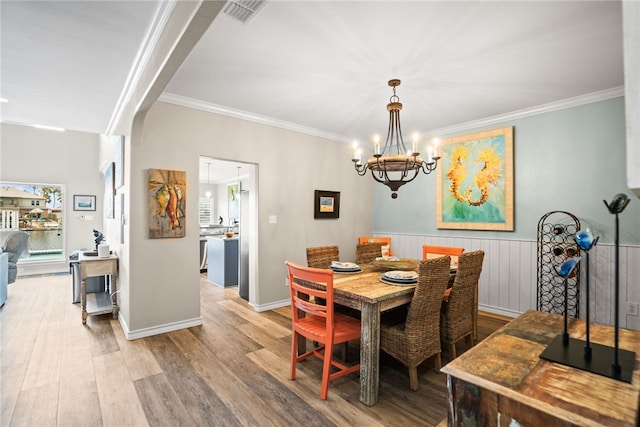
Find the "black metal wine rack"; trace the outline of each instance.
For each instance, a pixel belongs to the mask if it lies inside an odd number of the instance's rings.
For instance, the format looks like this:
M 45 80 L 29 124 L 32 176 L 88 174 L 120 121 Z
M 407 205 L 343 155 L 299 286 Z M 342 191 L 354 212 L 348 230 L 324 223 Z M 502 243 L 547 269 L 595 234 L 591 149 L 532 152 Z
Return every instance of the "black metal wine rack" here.
M 537 252 L 538 256 L 537 267 L 537 310 L 557 314 L 564 314 L 564 279 L 556 273 L 558 267 L 569 258 L 579 255 L 579 248 L 575 242 L 574 236 L 580 229 L 580 222 L 573 214 L 563 211 L 551 211 L 542 216 L 538 223 Z M 580 265 L 578 264 L 568 279 L 567 305 L 568 309 L 568 315 L 577 318 L 579 314 Z

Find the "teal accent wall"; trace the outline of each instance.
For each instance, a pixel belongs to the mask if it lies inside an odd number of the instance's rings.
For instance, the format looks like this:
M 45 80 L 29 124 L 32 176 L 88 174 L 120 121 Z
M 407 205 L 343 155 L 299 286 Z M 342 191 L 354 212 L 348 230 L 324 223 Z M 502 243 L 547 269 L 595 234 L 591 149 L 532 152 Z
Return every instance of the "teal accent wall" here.
M 625 193 L 631 200 L 625 211 L 620 215 L 620 240 L 622 244 L 640 245 L 640 200 L 627 188 L 626 179 L 624 98 L 620 97 L 553 112 L 539 114 L 461 133 L 465 134 L 512 125 L 514 129 L 514 232 L 436 229 L 436 173 L 420 176 L 400 189 L 396 200 L 392 200 L 390 189 L 380 184 L 374 184 L 374 233 L 417 234 L 463 237 L 536 240 L 538 220 L 547 212 L 558 210 L 571 212 L 579 218 L 583 228 L 590 227 L 595 234 L 600 236 L 601 242 L 612 243 L 615 237 L 614 216 L 608 212 L 603 200 L 611 201 L 616 193 Z M 441 139 L 458 135 L 442 135 Z

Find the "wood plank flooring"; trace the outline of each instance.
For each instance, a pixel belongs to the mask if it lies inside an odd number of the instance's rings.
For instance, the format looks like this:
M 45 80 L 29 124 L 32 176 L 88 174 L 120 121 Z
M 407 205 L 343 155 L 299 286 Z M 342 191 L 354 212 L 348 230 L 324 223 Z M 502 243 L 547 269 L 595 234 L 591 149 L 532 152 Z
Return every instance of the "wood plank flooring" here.
M 81 324 L 80 304 L 72 304 L 71 276 L 63 275 L 21 277 L 9 286 L 7 303 L 0 311 L 0 426 L 273 426 L 303 425 L 312 426 L 436 426 L 446 417 L 447 407 L 445 375 L 434 372 L 431 360 L 419 368 L 420 391 L 410 391 L 407 369 L 386 355 L 381 355 L 379 403 L 370 408 L 359 402 L 359 376 L 354 374 L 332 381 L 326 402 L 319 399 L 321 362 L 313 357 L 299 365 L 296 381 L 289 380 L 290 328 L 289 307 L 258 314 L 237 295 L 237 288 L 223 289 L 207 283 L 204 273 L 201 277 L 202 326 L 132 341 L 126 340 L 119 323 L 108 315 L 88 317 L 86 327 Z M 484 338 L 505 323 L 502 319 L 479 317 L 479 339 Z M 349 345 L 349 361 L 358 361 L 358 345 Z M 443 364 L 449 360 L 443 352 Z

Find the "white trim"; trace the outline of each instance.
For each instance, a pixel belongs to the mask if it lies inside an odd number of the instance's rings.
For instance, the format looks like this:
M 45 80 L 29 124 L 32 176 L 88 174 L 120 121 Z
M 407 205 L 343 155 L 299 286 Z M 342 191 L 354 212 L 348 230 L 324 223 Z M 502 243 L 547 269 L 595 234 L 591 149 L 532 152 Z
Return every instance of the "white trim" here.
M 69 274 L 69 265 L 68 260 L 61 255 L 61 258 L 34 261 L 26 259 L 19 259 L 17 266 L 17 277 L 47 274 Z
M 511 318 L 515 318 L 522 314 L 522 313 L 516 311 L 503 309 L 498 307 L 489 306 L 481 304 L 478 304 L 478 310 Z
M 290 306 L 291 304 L 290 299 L 285 299 L 287 300 L 282 300 L 262 305 L 257 305 L 251 304 L 254 308 L 256 312 L 262 312 L 271 310 L 283 307 Z
M 133 340 L 161 334 L 202 325 L 202 320 L 200 317 L 177 322 L 131 331 L 130 331 L 128 326 L 122 315 L 119 315 L 118 319 L 122 327 L 125 336 L 127 340 Z
M 168 21 L 175 6 L 176 0 L 160 2 L 160 6 L 155 16 L 135 58 L 124 85 L 107 127 L 105 134 L 109 136 L 114 132 L 126 109 L 137 86 L 162 33 Z
M 624 86 L 613 88 L 545 104 L 508 113 L 446 127 L 426 132 L 422 135 L 425 138 L 447 135 L 488 126 L 545 113 L 571 108 L 596 102 L 624 96 Z
M 429 131 L 423 134 L 424 138 L 446 135 L 477 128 L 494 125 L 503 122 L 574 107 L 591 103 L 624 96 L 624 86 L 614 88 L 566 99 L 512 112 Z M 340 142 L 351 144 L 354 138 L 347 137 L 280 120 L 195 99 L 166 92 L 163 92 L 158 100 L 164 102 L 249 121 Z
M 300 133 L 346 143 L 351 143 L 354 139 L 348 137 L 335 134 L 285 121 L 280 120 L 273 118 L 239 110 L 186 97 L 165 92 L 164 91 L 157 100 L 164 102 L 230 117 L 236 118 L 269 126 L 280 128 Z

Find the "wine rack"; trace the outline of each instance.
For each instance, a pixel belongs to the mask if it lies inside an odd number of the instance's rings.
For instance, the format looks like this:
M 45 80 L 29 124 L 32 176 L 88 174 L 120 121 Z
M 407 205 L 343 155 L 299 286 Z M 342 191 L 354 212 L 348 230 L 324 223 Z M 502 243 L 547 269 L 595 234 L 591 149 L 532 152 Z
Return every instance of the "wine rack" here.
M 574 236 L 580 229 L 580 222 L 573 214 L 563 211 L 551 211 L 542 216 L 538 222 L 537 239 L 537 311 L 559 314 L 564 314 L 564 279 L 557 274 L 557 268 L 569 258 L 579 255 L 579 248 L 574 240 Z M 567 305 L 569 317 L 579 317 L 580 266 L 578 265 L 568 279 Z

